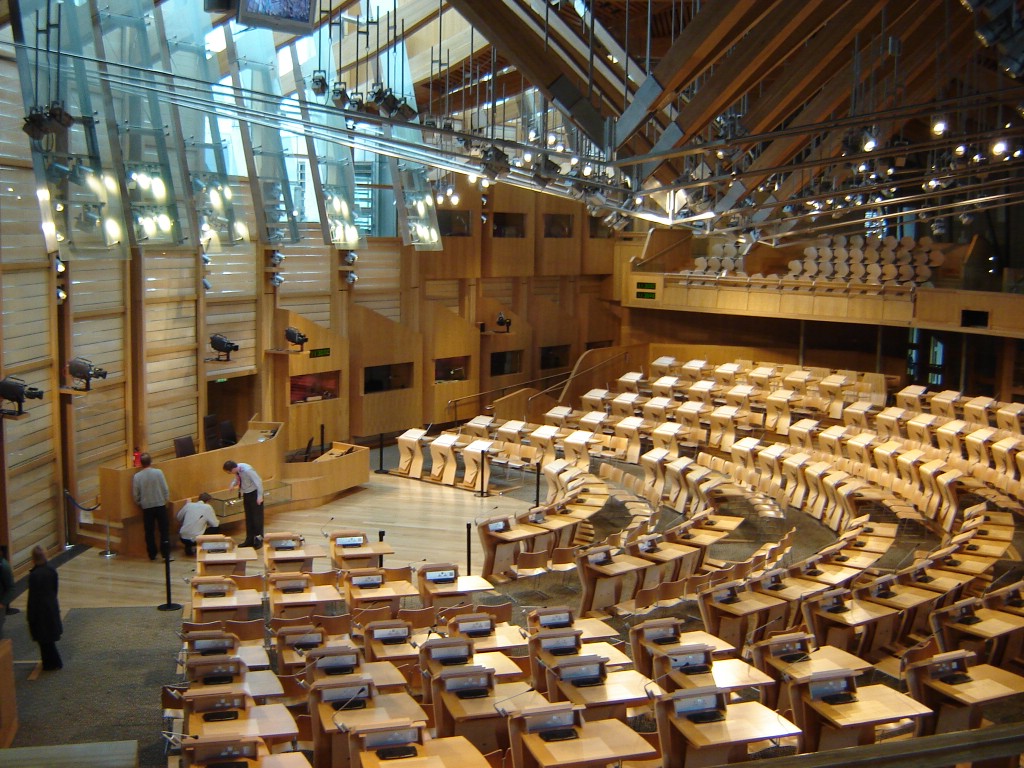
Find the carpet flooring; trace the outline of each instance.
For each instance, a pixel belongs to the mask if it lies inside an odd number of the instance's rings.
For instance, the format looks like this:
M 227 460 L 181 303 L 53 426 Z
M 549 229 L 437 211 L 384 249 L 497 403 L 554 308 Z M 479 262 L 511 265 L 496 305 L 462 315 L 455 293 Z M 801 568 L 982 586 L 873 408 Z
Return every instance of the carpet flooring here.
M 38 646 L 31 641 L 23 613 L 8 617 L 3 633 L 14 642 L 15 677 L 20 723 L 13 747 L 38 746 L 110 740 L 138 740 L 141 767 L 152 768 L 166 765 L 161 734 L 160 686 L 174 681 L 175 656 L 181 643 L 176 633 L 181 628 L 181 611 L 163 613 L 151 607 L 74 609 L 64 619 L 64 635 L 58 645 L 64 664 L 63 671 L 41 672 L 36 680 L 28 680 L 39 657 Z

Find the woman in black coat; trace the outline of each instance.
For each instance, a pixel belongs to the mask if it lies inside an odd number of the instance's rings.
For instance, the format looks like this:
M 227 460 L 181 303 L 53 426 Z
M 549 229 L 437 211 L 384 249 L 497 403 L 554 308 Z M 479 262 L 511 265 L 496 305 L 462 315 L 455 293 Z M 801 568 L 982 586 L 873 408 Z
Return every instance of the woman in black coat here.
M 41 653 L 43 670 L 60 670 L 63 664 L 55 643 L 61 638 L 63 629 L 58 598 L 58 575 L 56 570 L 48 565 L 46 555 L 41 546 L 36 546 L 32 552 L 33 567 L 28 576 L 28 597 L 26 614 L 32 639 L 39 644 Z

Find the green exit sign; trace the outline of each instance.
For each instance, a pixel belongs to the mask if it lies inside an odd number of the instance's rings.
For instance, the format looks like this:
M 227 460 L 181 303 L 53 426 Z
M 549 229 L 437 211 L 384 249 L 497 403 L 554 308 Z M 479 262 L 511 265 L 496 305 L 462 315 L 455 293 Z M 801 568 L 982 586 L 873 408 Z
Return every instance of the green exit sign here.
M 309 350 L 309 358 L 319 358 L 326 357 L 330 356 L 331 352 L 331 348 L 318 348 Z

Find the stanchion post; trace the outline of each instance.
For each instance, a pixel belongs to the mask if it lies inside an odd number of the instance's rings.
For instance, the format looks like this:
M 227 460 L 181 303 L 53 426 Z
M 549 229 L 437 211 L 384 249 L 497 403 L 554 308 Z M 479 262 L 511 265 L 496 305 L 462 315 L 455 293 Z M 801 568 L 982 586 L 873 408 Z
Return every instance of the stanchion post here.
M 471 538 L 472 524 L 467 522 L 466 525 L 466 555 L 467 569 L 466 576 L 471 575 Z
M 540 506 L 540 485 L 541 467 L 540 462 L 538 462 L 535 471 L 536 476 L 535 485 L 535 506 Z
M 171 586 L 170 551 L 170 542 L 165 539 L 161 543 L 165 567 L 165 577 L 166 599 L 165 604 L 158 606 L 158 610 L 166 612 L 180 610 L 182 605 L 172 602 Z
M 384 530 L 378 530 L 378 541 L 383 542 L 385 537 L 386 531 Z M 384 555 L 380 554 L 378 557 L 378 568 L 384 568 Z
M 377 474 L 387 474 L 387 472 L 384 468 L 384 434 L 379 432 L 378 449 L 378 469 L 374 471 Z

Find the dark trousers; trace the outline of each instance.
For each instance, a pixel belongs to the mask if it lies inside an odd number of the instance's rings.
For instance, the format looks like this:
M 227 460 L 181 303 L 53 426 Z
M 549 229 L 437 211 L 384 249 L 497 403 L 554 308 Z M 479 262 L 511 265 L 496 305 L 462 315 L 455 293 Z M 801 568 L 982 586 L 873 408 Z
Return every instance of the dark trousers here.
M 254 490 L 243 494 L 243 503 L 245 515 L 246 535 L 242 546 L 255 546 L 257 536 L 262 540 L 264 533 L 264 505 L 257 503 L 258 492 Z
M 164 506 L 143 509 L 144 530 L 147 550 L 150 559 L 155 560 L 158 551 L 165 555 L 169 553 L 164 551 L 164 547 L 169 547 L 169 532 L 167 510 Z M 159 530 L 159 540 L 154 540 L 154 524 Z
M 196 541 L 180 537 L 181 541 L 183 545 L 185 554 L 192 557 L 195 553 L 195 547 Z M 204 533 L 204 534 L 217 534 L 221 533 L 219 525 L 218 527 L 208 527 Z
M 56 646 L 56 642 L 39 642 L 41 656 L 42 666 L 44 670 L 57 670 L 62 668 L 62 661 Z

